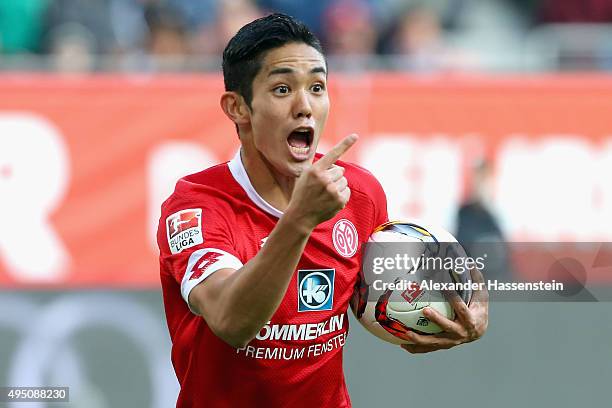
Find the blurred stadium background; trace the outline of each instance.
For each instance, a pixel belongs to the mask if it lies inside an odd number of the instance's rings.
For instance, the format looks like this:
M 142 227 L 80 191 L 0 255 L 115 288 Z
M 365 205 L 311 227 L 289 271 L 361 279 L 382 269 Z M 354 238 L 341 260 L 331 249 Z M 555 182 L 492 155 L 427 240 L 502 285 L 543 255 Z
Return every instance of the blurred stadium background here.
M 0 386 L 71 386 L 71 407 L 168 407 L 174 404 L 178 387 L 170 362 L 170 345 L 162 309 L 154 235 L 160 204 L 180 176 L 231 157 L 239 145 L 233 128 L 217 106 L 222 87 L 220 52 L 239 26 L 270 11 L 282 11 L 304 20 L 323 40 L 330 59 L 332 110 L 321 151 L 353 130 L 363 137 L 347 158 L 372 170 L 387 190 L 391 218 L 421 219 L 445 226 L 466 242 L 498 240 L 529 241 L 612 241 L 612 0 L 198 0 L 0 0 L 0 367 Z M 610 405 L 606 390 L 612 374 L 612 328 L 609 302 L 492 303 L 489 333 L 478 343 L 418 357 L 377 341 L 353 322 L 345 354 L 345 370 L 354 406 L 563 407 Z M 587 281 L 610 286 L 612 262 L 587 275 Z M 518 271 L 522 278 L 542 278 L 544 270 Z M 510 269 L 498 272 L 511 280 Z

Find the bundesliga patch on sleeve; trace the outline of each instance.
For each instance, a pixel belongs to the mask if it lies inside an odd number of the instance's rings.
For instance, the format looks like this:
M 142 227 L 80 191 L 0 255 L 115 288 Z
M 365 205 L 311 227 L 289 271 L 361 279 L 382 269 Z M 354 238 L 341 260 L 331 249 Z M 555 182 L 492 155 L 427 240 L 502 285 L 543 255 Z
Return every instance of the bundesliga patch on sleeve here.
M 169 246 L 172 254 L 177 254 L 186 249 L 203 243 L 202 224 L 202 209 L 186 209 L 177 212 L 167 217 L 166 222 L 167 237 Z

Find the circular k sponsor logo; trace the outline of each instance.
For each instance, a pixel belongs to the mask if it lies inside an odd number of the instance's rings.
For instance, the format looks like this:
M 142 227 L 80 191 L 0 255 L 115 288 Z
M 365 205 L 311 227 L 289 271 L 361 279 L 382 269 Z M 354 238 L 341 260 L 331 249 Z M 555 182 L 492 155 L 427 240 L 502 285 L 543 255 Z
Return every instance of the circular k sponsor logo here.
M 335 248 L 340 255 L 344 257 L 351 257 L 356 253 L 358 245 L 358 233 L 353 223 L 346 219 L 341 219 L 335 223 L 332 233 L 332 239 Z
M 333 270 L 309 271 L 305 271 L 301 270 L 299 275 L 299 285 L 298 290 L 300 301 L 299 311 L 314 310 L 327 310 L 331 308 L 331 298 L 333 291 Z M 331 274 L 331 279 L 328 275 Z

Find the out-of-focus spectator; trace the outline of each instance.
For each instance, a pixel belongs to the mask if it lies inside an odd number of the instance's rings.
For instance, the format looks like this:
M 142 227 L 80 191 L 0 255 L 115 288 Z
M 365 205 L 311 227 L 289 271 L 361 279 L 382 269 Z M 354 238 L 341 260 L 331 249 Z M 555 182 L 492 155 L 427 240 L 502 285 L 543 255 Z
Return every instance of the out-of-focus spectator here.
M 40 43 L 42 28 L 41 20 L 47 4 L 47 0 L 0 0 L 0 53 L 10 54 L 13 53 L 36 52 L 40 51 Z
M 167 0 L 167 5 L 178 11 L 183 17 L 185 23 L 188 30 L 194 32 L 204 25 L 209 25 L 213 23 L 217 14 L 217 9 L 219 6 L 219 0 Z
M 215 38 L 218 52 L 222 52 L 224 46 L 242 26 L 253 20 L 263 16 L 263 12 L 259 8 L 256 3 L 250 0 L 219 0 Z
M 216 34 L 216 23 L 219 11 L 221 1 L 217 0 L 200 0 L 196 1 L 190 0 L 167 0 L 168 5 L 172 7 L 181 14 L 184 22 L 191 51 L 193 55 L 219 55 L 221 46 Z
M 145 16 L 145 6 L 153 1 L 151 0 L 110 0 L 109 10 L 112 29 L 117 45 L 117 52 L 123 54 L 129 54 L 138 53 L 144 51 L 149 36 L 149 32 Z
M 483 272 L 487 278 L 498 277 L 510 274 L 511 270 L 504 236 L 492 209 L 492 170 L 489 163 L 485 160 L 480 160 L 475 163 L 468 181 L 466 199 L 458 210 L 456 238 L 462 245 L 470 256 L 487 258 L 486 268 Z
M 442 29 L 440 19 L 437 13 L 430 8 L 423 6 L 418 6 L 410 9 L 400 17 L 397 32 L 395 38 L 395 49 L 396 53 L 409 56 L 411 61 L 410 65 L 416 70 L 427 70 L 441 66 L 445 57 L 446 52 L 442 35 Z
M 149 5 L 146 9 L 145 13 L 145 17 L 149 30 L 149 36 L 147 44 L 147 49 L 148 53 L 154 56 L 167 57 L 173 57 L 178 58 L 190 54 L 187 33 L 187 28 L 182 16 L 176 9 L 168 6 Z
M 447 43 L 441 17 L 437 9 L 424 3 L 419 3 L 405 9 L 398 17 L 391 36 L 390 45 L 391 53 L 402 57 L 396 59 L 399 68 L 422 72 L 463 68 L 467 66 L 469 62 L 466 56 L 451 47 Z
M 57 67 L 63 70 L 103 69 L 154 70 L 159 66 L 157 60 L 175 60 L 167 69 L 215 69 L 226 41 L 244 24 L 269 12 L 283 12 L 301 19 L 320 37 L 334 67 L 343 70 L 360 70 L 368 68 L 385 68 L 423 72 L 444 70 L 609 69 L 612 61 L 608 38 L 612 21 L 612 0 L 0 0 L 0 53 L 5 55 L 6 66 L 23 61 L 34 66 L 54 66 L 44 59 L 20 54 L 41 53 L 57 57 Z M 564 23 L 587 23 L 588 26 L 573 27 Z
M 52 29 L 49 33 L 49 50 L 54 57 L 53 61 L 55 70 L 60 72 L 71 73 L 88 72 L 95 69 L 95 59 L 94 55 L 96 48 L 96 40 L 90 31 L 82 25 L 77 23 L 64 23 L 59 26 Z
M 85 72 L 97 69 L 97 55 L 110 54 L 117 48 L 117 44 L 112 27 L 110 15 L 110 0 L 55 0 L 50 3 L 45 15 L 44 24 L 44 50 L 53 57 L 53 64 L 56 70 L 64 72 Z
M 67 30 L 62 29 L 62 26 L 74 27 L 78 25 L 82 27 L 82 31 L 91 40 L 92 54 L 99 54 L 110 53 L 115 49 L 117 45 L 112 26 L 110 16 L 110 0 L 53 0 L 49 5 L 45 18 L 45 39 L 47 50 L 52 53 L 60 47 L 60 41 L 68 38 L 73 39 L 72 35 L 69 36 L 64 33 L 67 31 L 75 31 L 73 29 Z
M 333 0 L 258 0 L 258 5 L 267 12 L 279 12 L 287 14 L 297 18 L 305 23 L 319 38 L 323 38 L 324 34 L 322 23 L 323 16 L 325 11 Z
M 368 4 L 360 0 L 337 0 L 329 6 L 325 13 L 324 20 L 325 35 L 324 36 L 327 46 L 327 53 L 339 56 L 368 56 L 374 53 L 376 41 L 376 33 L 373 18 L 372 11 Z

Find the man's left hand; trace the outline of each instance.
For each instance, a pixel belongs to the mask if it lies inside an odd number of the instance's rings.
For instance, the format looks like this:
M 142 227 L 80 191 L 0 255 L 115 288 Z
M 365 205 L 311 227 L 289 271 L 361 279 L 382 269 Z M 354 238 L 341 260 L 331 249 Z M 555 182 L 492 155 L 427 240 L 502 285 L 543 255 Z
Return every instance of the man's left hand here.
M 401 336 L 412 343 L 400 346 L 412 354 L 433 352 L 442 349 L 447 349 L 476 340 L 483 336 L 488 326 L 488 309 L 489 297 L 488 292 L 484 286 L 484 279 L 481 272 L 475 269 L 471 271 L 472 281 L 481 284 L 482 289 L 474 291 L 468 307 L 455 291 L 448 292 L 448 300 L 455 312 L 456 317 L 454 321 L 447 318 L 432 308 L 427 307 L 423 309 L 424 316 L 439 326 L 444 331 L 434 335 L 422 335 L 412 332 Z

